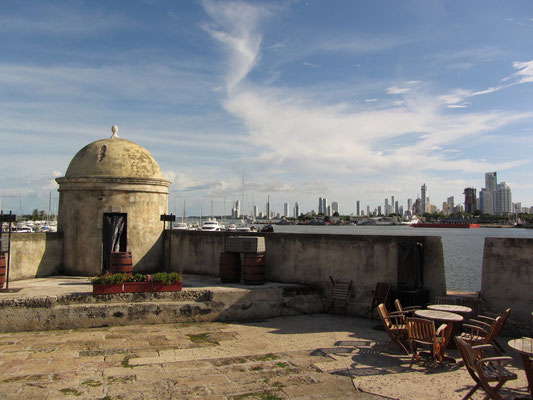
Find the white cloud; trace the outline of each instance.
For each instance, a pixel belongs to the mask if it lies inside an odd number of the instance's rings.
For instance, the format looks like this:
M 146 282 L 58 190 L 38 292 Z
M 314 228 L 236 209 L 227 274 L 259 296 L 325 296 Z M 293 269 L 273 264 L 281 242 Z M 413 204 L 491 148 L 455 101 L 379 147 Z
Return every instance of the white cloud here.
M 308 62 L 303 62 L 303 65 L 310 67 L 314 69 L 320 68 L 320 65 Z
M 394 86 L 386 89 L 386 93 L 389 94 L 401 94 L 406 93 L 410 90 L 407 88 L 400 88 L 396 86 Z
M 228 48 L 230 53 L 227 80 L 227 89 L 229 93 L 246 77 L 249 72 L 255 65 L 259 56 L 260 45 L 263 37 L 258 33 L 256 29 L 260 19 L 265 17 L 270 13 L 266 8 L 241 2 L 235 2 L 221 3 L 209 0 L 203 2 L 206 13 L 214 20 L 214 24 L 204 24 L 202 27 L 214 38 L 222 43 Z
M 533 60 L 525 62 L 515 62 L 513 63 L 513 67 L 519 71 L 512 75 L 519 78 L 518 83 L 522 83 L 533 82 Z

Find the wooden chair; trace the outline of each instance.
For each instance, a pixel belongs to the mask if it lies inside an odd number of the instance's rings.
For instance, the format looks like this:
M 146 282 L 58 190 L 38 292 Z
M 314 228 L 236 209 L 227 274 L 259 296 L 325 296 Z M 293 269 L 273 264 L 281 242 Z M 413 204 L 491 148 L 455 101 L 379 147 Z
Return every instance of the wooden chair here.
M 430 359 L 433 363 L 433 367 L 435 367 L 437 360 L 440 364 L 444 362 L 445 352 L 449 338 L 448 324 L 442 324 L 436 332 L 434 322 L 430 320 L 418 318 L 407 318 L 407 325 L 409 341 L 412 352 L 411 367 L 414 361 L 419 359 L 421 354 L 418 350 L 419 345 L 429 347 L 429 353 Z
M 380 303 L 387 304 L 388 299 L 391 287 L 391 283 L 382 282 L 378 282 L 375 289 L 373 293 L 370 310 L 366 312 L 370 314 L 370 322 L 373 318 L 374 311 Z
M 497 317 L 493 317 L 484 315 L 478 315 L 469 321 L 471 324 L 483 326 L 485 330 L 490 330 L 491 325 L 496 321 Z M 508 318 L 512 308 L 508 308 L 500 317 L 501 317 L 500 325 L 496 328 L 500 329 L 494 333 L 494 337 L 491 342 L 498 348 L 500 352 L 505 352 L 504 348 L 496 341 L 496 338 L 499 334 L 503 328 Z
M 495 343 L 496 338 L 500 333 L 503 327 L 503 317 L 498 317 L 492 321 L 490 325 L 479 321 L 474 321 L 474 323 L 463 324 L 463 329 L 467 330 L 461 333 L 458 337 L 464 340 L 468 343 L 473 346 L 487 344 L 495 344 L 501 353 L 503 350 L 500 345 Z
M 400 347 L 405 354 L 410 354 L 404 343 L 408 341 L 408 332 L 406 324 L 404 314 L 394 313 L 389 314 L 385 305 L 386 304 L 380 303 L 377 308 L 385 329 L 391 340 L 389 346 L 394 343 Z
M 475 391 L 481 387 L 488 395 L 492 399 L 498 400 L 503 398 L 498 392 L 507 381 L 517 379 L 517 375 L 508 370 L 504 366 L 505 363 L 512 360 L 512 357 L 507 356 L 485 357 L 480 358 L 479 354 L 484 354 L 489 350 L 494 348 L 491 344 L 473 346 L 461 338 L 457 336 L 455 341 L 463 359 L 466 368 L 476 384 L 463 399 L 464 400 L 469 398 L 473 395 Z M 491 382 L 498 382 L 494 387 L 490 385 Z
M 421 306 L 416 306 L 418 305 L 413 306 L 403 307 L 399 299 L 396 299 L 394 303 L 395 307 L 398 312 L 403 314 L 406 315 L 414 316 L 414 312 L 422 308 Z
M 442 304 L 457 305 L 458 303 L 458 299 L 457 297 L 447 296 L 439 296 L 435 297 L 435 303 L 433 304 Z
M 335 313 L 342 313 L 343 316 L 345 316 L 348 302 L 351 292 L 352 285 L 352 281 L 340 280 L 335 280 L 330 276 L 330 280 L 333 286 L 332 295 L 332 299 L 330 305 L 330 312 Z

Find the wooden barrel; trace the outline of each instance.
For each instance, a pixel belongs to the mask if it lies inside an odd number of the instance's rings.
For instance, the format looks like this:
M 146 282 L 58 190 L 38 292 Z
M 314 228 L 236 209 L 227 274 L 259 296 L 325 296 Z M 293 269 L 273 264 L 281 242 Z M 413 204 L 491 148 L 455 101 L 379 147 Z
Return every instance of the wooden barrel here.
M 220 276 L 221 282 L 226 283 L 239 283 L 241 279 L 241 266 L 240 253 L 228 252 L 221 252 L 220 257 L 220 261 L 219 265 L 220 271 Z
M 5 282 L 6 264 L 6 260 L 5 253 L 1 252 L 3 253 L 0 253 L 0 288 L 3 288 Z
M 245 253 L 243 261 L 243 279 L 246 285 L 260 285 L 265 283 L 265 254 Z
M 132 257 L 131 252 L 112 252 L 111 255 L 110 260 L 109 273 L 113 274 L 118 273 L 124 273 L 129 277 L 132 273 L 133 266 L 132 265 Z

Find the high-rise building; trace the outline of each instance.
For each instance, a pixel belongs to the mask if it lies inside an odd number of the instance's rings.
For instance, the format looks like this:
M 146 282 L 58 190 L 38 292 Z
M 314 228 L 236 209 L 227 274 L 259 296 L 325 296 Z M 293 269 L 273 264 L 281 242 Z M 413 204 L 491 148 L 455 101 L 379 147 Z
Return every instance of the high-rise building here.
M 421 186 L 421 212 L 422 214 L 427 212 L 427 195 L 428 195 L 427 191 L 427 187 L 425 183 Z
M 338 202 L 332 202 L 331 205 L 331 210 L 332 214 L 337 213 L 339 213 L 339 209 Z
M 290 216 L 289 213 L 289 203 L 284 203 L 284 217 L 288 217 Z
M 295 213 L 294 217 L 297 218 L 300 216 L 300 208 L 298 202 L 295 202 L 294 211 L 294 215 Z
M 409 198 L 407 201 L 407 213 L 410 215 L 414 214 L 413 213 L 413 202 L 412 198 Z
M 495 211 L 495 198 L 497 187 L 497 172 L 489 172 L 485 174 L 485 190 L 482 189 L 483 195 L 480 190 L 480 208 L 483 213 L 489 214 L 493 214 Z
M 324 213 L 323 206 L 323 202 L 321 197 L 319 197 L 319 203 L 318 210 L 318 214 Z
M 399 214 L 399 205 L 398 201 L 395 201 L 394 206 L 394 212 L 395 214 Z
M 485 187 L 488 191 L 493 192 L 495 192 L 497 188 L 497 172 L 487 172 L 489 173 L 485 173 Z
M 388 200 L 389 199 L 385 198 L 384 203 L 384 214 L 387 215 L 389 214 L 389 207 Z
M 322 208 L 324 215 L 327 215 L 328 207 L 327 198 L 323 198 L 322 201 Z
M 508 213 L 512 212 L 512 199 L 511 188 L 504 182 L 500 182 L 502 183 L 497 184 L 495 195 L 495 213 Z
M 466 188 L 464 189 L 465 201 L 465 212 L 473 214 L 476 211 L 477 207 L 477 200 L 476 189 L 474 188 Z
M 254 205 L 253 208 L 253 218 L 256 219 L 258 215 L 258 209 L 257 205 Z
M 356 202 L 356 216 L 359 216 L 360 214 L 360 202 L 358 199 Z
M 268 195 L 268 199 L 266 205 L 266 218 L 269 219 L 271 218 L 271 208 L 270 199 Z
M 455 208 L 454 200 L 454 196 L 451 196 L 447 198 L 447 202 L 450 208 L 453 210 L 454 206 Z

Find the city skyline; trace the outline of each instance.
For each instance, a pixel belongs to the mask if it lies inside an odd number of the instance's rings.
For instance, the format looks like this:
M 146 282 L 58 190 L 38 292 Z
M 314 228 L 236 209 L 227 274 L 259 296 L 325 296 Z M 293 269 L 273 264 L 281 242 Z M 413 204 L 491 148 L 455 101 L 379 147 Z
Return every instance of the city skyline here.
M 176 2 L 168 0 L 116 2 L 105 3 L 31 0 L 23 3 L 9 2 L 3 8 L 0 27 L 2 38 L 0 139 L 5 149 L 0 160 L 0 197 L 3 211 L 30 213 L 34 209 L 47 210 L 51 191 L 53 212 L 57 207 L 57 177 L 63 176 L 72 157 L 88 143 L 111 136 L 111 125 L 118 124 L 120 138 L 132 140 L 150 151 L 170 181 L 169 212 L 180 211 L 186 202 L 188 215 L 231 213 L 231 205 L 239 197 L 244 170 L 250 205 L 263 209 L 269 195 L 272 209 L 284 214 L 284 203 L 298 203 L 301 211 L 315 209 L 320 196 L 338 203 L 340 214 L 352 214 L 359 199 L 361 209 L 384 207 L 384 199 L 393 197 L 405 208 L 408 199 L 417 199 L 423 182 L 428 186 L 431 202 L 439 207 L 450 196 L 462 204 L 465 187 L 485 188 L 483 177 L 487 171 L 498 171 L 499 178 L 513 189 L 513 202 L 533 206 L 533 184 L 530 180 L 533 116 L 530 106 L 533 100 L 533 3 L 523 0 L 507 3 L 477 0 L 458 5 L 443 1 L 368 2 L 284 1 L 231 2 L 212 1 Z

